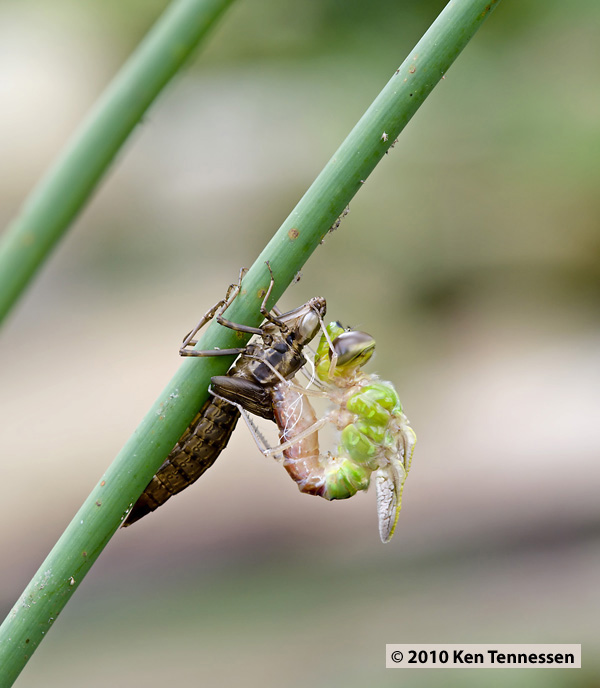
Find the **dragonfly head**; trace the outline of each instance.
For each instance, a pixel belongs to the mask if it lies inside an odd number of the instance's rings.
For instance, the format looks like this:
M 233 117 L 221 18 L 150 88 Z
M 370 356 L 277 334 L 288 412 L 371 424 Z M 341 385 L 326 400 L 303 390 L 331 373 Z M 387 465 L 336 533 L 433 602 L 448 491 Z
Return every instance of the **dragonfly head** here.
M 346 330 L 338 323 L 330 323 L 327 327 L 327 333 L 331 342 L 331 347 L 324 334 L 321 338 L 315 358 L 315 367 L 319 378 L 323 380 L 351 378 L 372 356 L 375 349 L 375 341 L 372 336 L 364 332 L 356 330 Z M 334 366 L 332 369 L 332 359 L 334 359 Z
M 294 340 L 302 347 L 314 338 L 322 326 L 323 318 L 326 312 L 326 300 L 322 297 L 313 297 L 308 302 L 301 306 L 280 316 L 280 320 L 294 333 Z

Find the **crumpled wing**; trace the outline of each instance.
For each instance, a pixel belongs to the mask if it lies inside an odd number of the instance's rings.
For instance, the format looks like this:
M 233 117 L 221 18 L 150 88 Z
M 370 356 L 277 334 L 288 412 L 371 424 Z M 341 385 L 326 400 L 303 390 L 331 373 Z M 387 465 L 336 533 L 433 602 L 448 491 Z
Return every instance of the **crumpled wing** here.
M 383 543 L 389 542 L 394 532 L 400 514 L 402 492 L 406 476 L 402 460 L 398 456 L 398 459 L 384 468 L 377 470 L 375 477 L 380 538 Z
M 383 543 L 389 542 L 394 533 L 400 512 L 403 487 L 411 464 L 416 442 L 416 435 L 411 427 L 407 423 L 403 423 L 400 429 L 401 451 L 392 459 L 388 465 L 377 470 L 376 475 L 377 510 L 378 514 L 380 537 Z

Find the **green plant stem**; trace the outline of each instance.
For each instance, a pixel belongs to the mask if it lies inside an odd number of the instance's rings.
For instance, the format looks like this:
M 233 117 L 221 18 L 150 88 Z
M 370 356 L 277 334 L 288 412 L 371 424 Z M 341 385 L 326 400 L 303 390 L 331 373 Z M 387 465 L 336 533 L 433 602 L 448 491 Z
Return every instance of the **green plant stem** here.
M 231 320 L 257 326 L 262 318 L 257 309 L 270 279 L 263 260 L 270 259 L 276 279 L 272 302 L 282 293 L 405 125 L 497 3 L 487 3 L 483 0 L 452 0 L 400 67 L 263 251 L 244 280 L 242 292 L 228 311 Z M 210 376 L 225 371 L 231 361 L 218 358 L 185 359 L 178 371 L 85 502 L 18 601 L 0 628 L 0 666 L 3 672 L 0 687 L 10 686 L 19 673 L 95 560 L 121 523 L 129 507 L 138 497 L 206 398 Z M 204 348 L 240 346 L 248 339 L 212 321 L 198 346 Z
M 168 8 L 114 79 L 55 163 L 32 192 L 0 243 L 0 323 L 4 319 L 35 273 L 88 200 L 118 151 L 156 97 L 179 69 L 228 6 L 233 0 L 176 0 Z

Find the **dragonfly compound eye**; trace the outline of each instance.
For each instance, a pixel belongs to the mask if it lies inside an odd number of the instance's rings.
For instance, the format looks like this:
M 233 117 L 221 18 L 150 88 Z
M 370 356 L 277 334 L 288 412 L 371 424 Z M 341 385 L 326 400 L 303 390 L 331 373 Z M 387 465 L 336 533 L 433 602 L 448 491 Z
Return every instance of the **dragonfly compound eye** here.
M 301 341 L 306 342 L 310 341 L 315 336 L 319 329 L 320 325 L 319 316 L 311 309 L 304 317 L 298 326 L 298 337 Z
M 370 359 L 374 352 L 375 348 L 375 341 L 372 336 L 364 332 L 352 330 L 339 334 L 333 341 L 333 347 L 338 356 L 337 367 L 359 367 L 363 365 Z

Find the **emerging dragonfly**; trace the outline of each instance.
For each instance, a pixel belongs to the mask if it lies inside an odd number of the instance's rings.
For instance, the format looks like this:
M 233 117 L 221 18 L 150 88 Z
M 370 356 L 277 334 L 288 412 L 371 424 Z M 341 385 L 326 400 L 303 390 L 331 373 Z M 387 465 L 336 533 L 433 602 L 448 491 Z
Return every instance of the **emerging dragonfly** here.
M 259 329 L 230 322 L 223 317 L 225 311 L 238 295 L 245 270 L 241 271 L 238 283 L 230 286 L 225 297 L 206 313 L 195 328 L 187 335 L 180 350 L 182 356 L 240 355 L 226 376 L 214 376 L 211 381 L 212 390 L 216 395 L 208 399 L 139 498 L 122 524 L 127 527 L 165 503 L 168 499 L 193 483 L 213 464 L 227 444 L 239 418 L 241 408 L 270 420 L 275 420 L 270 393 L 271 388 L 292 377 L 307 363 L 302 351 L 305 345 L 324 327 L 323 320 L 326 310 L 325 298 L 316 297 L 292 311 L 282 313 L 273 308 L 273 314 L 265 308 L 275 282 L 268 262 L 271 280 L 260 310 L 266 320 Z M 257 335 L 261 338 L 243 348 L 201 351 L 190 348 L 197 343 L 194 338 L 199 330 L 214 317 L 222 325 L 234 330 Z
M 273 407 L 280 434 L 280 446 L 272 448 L 260 447 L 265 455 L 284 455 L 283 465 L 302 491 L 330 500 L 348 498 L 369 486 L 371 474 L 375 472 L 380 538 L 385 543 L 391 539 L 398 520 L 404 483 L 410 467 L 417 437 L 409 424 L 393 385 L 363 371 L 362 367 L 374 353 L 375 340 L 364 332 L 346 330 L 338 323 L 331 323 L 323 333 L 315 357 L 315 369 L 319 382 L 314 389 L 303 389 L 288 381 L 284 381 L 272 388 Z M 317 431 L 328 423 L 332 423 L 341 434 L 336 454 L 320 454 Z M 309 394 L 327 397 L 332 402 L 329 411 L 319 421 L 308 398 Z

